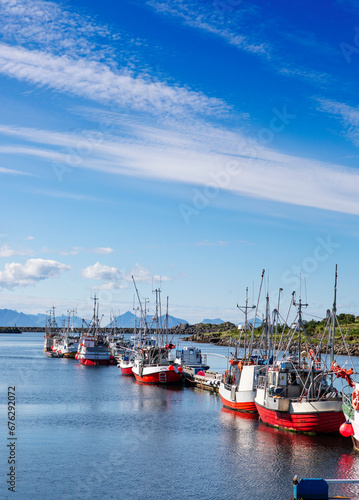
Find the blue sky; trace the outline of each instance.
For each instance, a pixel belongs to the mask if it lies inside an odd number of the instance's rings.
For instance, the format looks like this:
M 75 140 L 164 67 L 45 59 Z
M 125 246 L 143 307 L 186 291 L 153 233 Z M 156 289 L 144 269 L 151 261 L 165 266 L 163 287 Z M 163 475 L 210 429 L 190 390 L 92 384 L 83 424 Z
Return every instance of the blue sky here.
M 339 264 L 338 311 L 359 314 L 358 300 L 359 116 L 357 85 L 359 73 L 359 25 L 356 2 L 326 1 L 296 3 L 237 0 L 109 1 L 48 2 L 35 0 L 0 0 L 0 166 L 1 186 L 0 263 L 1 306 L 31 313 L 44 312 L 54 304 L 60 314 L 77 306 L 78 315 L 89 315 L 93 293 L 98 293 L 103 314 L 133 309 L 133 274 L 143 297 L 154 298 L 151 288 L 161 286 L 163 296 L 170 295 L 170 314 L 194 322 L 219 317 L 237 322 L 243 319 L 235 305 L 243 303 L 247 285 L 255 301 L 262 269 L 266 269 L 264 292 L 268 292 L 273 307 L 277 302 L 279 288 L 283 288 L 283 316 L 294 290 L 310 303 L 306 315 L 323 316 L 332 303 L 334 267 Z

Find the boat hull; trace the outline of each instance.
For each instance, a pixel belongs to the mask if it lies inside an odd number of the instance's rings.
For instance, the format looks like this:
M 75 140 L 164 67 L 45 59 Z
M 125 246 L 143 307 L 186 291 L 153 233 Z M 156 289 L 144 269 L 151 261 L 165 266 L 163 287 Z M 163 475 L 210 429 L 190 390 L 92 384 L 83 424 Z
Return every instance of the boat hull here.
M 242 401 L 244 402 L 233 401 L 226 399 L 221 393 L 221 389 L 219 392 L 221 397 L 222 403 L 225 408 L 235 411 L 242 412 L 256 413 L 257 411 L 256 405 L 255 405 L 254 401 Z
M 127 376 L 134 376 L 132 369 L 132 366 L 126 367 L 124 367 L 120 366 L 121 374 Z
M 338 433 L 340 425 L 346 420 L 342 410 L 329 409 L 325 412 L 325 401 L 319 408 L 305 411 L 308 404 L 304 402 L 301 408 L 301 403 L 297 403 L 298 407 L 286 412 L 273 409 L 269 409 L 256 402 L 257 409 L 261 421 L 265 424 L 274 427 L 294 432 L 305 433 L 323 433 L 327 434 L 332 433 Z
M 78 359 L 79 363 L 86 366 L 105 366 L 110 365 L 110 359 L 99 359 L 95 360 L 89 359 Z
M 258 365 L 243 365 L 241 372 L 237 371 L 235 379 L 239 385 L 234 385 L 228 384 L 223 381 L 220 383 L 219 390 L 223 406 L 228 409 L 235 411 L 256 413 L 257 411 L 254 400 L 256 393 L 254 385 L 255 374 L 258 369 Z
M 182 384 L 182 373 L 177 371 L 174 367 L 171 371 L 168 366 L 148 366 L 140 367 L 135 365 L 132 370 L 134 375 L 137 382 L 145 384 L 155 384 L 159 385 L 178 384 Z
M 81 339 L 78 352 L 75 356 L 75 359 L 78 359 L 79 363 L 86 366 L 95 366 L 110 365 L 114 363 L 111 355 L 108 346 L 104 345 L 103 343 L 99 344 L 96 339 L 90 337 L 86 337 Z
M 140 375 L 134 375 L 137 382 L 147 384 L 158 384 L 163 385 L 174 384 L 178 384 L 182 383 L 182 378 L 179 374 L 175 375 L 170 372 L 162 372 L 165 376 L 166 377 L 161 376 L 161 378 L 159 373 L 155 374 L 139 376 Z

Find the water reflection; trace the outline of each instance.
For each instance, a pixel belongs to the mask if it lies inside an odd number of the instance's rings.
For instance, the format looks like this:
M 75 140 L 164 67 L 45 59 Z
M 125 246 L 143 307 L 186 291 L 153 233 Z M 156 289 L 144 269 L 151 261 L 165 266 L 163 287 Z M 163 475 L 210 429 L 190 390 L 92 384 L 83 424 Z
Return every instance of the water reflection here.
M 262 498 L 287 498 L 291 498 L 292 492 L 292 480 L 295 475 L 302 477 L 343 478 L 352 478 L 359 477 L 359 457 L 353 453 L 351 441 L 340 436 L 310 436 L 278 430 L 264 425 L 255 417 L 222 409 L 220 413 L 222 447 L 227 450 L 225 461 L 223 468 L 233 474 L 240 474 L 240 483 L 238 487 L 243 498 Z M 351 485 L 330 485 L 330 491 L 337 495 L 358 492 L 358 487 Z
M 19 498 L 36 498 L 40 500 L 54 497 L 67 499 L 142 498 L 153 500 L 161 498 L 248 500 L 289 500 L 292 496 L 292 480 L 296 473 L 299 477 L 348 478 L 359 477 L 359 457 L 352 452 L 351 440 L 335 436 L 309 436 L 280 431 L 263 425 L 255 414 L 243 414 L 224 409 L 218 395 L 196 389 L 143 385 L 128 377 L 123 377 L 116 367 L 85 367 L 72 360 L 46 358 L 42 350 L 43 337 L 32 333 L 24 342 L 19 338 L 1 344 L 0 359 L 9 384 L 16 380 L 19 399 L 18 427 L 20 435 L 19 458 L 21 465 L 21 481 L 19 485 Z M 330 486 L 330 493 L 343 495 L 358 491 L 356 486 Z M 227 354 L 228 348 L 198 344 L 204 353 L 211 349 L 221 354 Z M 227 361 L 223 358 L 216 358 L 217 369 L 225 369 Z M 73 489 L 68 492 L 69 483 Z

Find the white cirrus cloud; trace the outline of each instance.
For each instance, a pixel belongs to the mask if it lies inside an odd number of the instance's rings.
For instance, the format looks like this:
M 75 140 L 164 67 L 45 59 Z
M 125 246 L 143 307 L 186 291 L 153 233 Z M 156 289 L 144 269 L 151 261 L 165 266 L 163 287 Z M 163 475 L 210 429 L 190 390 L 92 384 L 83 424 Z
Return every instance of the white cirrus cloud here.
M 30 173 L 17 170 L 10 169 L 2 167 L 0 167 L 0 174 L 15 175 L 19 175 L 32 176 L 34 175 Z
M 251 6 L 247 9 L 242 4 L 240 9 L 236 9 L 236 3 L 239 5 L 242 1 L 232 2 L 227 1 L 219 2 L 199 2 L 195 0 L 184 2 L 181 0 L 147 0 L 146 4 L 153 8 L 156 12 L 178 18 L 186 25 L 224 39 L 227 43 L 247 52 L 268 56 L 270 48 L 268 43 L 258 42 L 259 35 L 258 30 L 255 35 L 244 32 L 248 23 L 248 17 L 255 12 Z
M 135 122 L 129 127 L 127 136 L 108 135 L 98 142 L 93 142 L 91 155 L 82 159 L 82 163 L 77 168 L 89 169 L 112 175 L 123 175 L 189 185 L 187 200 L 178 206 L 180 214 L 188 221 L 187 214 L 198 214 L 204 207 L 208 206 L 221 190 L 229 191 L 238 195 L 290 204 L 359 215 L 359 173 L 357 169 L 349 168 L 339 164 L 322 162 L 317 160 L 278 152 L 256 138 L 245 135 L 239 131 L 233 131 L 187 120 L 185 128 L 177 127 L 177 122 L 169 122 L 167 130 L 162 126 L 144 126 Z M 69 147 L 81 139 L 79 135 L 64 134 L 32 129 L 1 125 L 0 130 L 2 134 L 63 148 L 67 141 Z M 42 155 L 42 147 L 32 147 L 32 154 Z M 22 148 L 14 146 L 14 155 Z M 351 119 L 355 124 L 354 113 Z
M 64 264 L 53 260 L 35 259 L 28 259 L 24 264 L 12 262 L 6 264 L 3 271 L 0 271 L 0 287 L 8 289 L 11 289 L 18 286 L 30 286 L 35 284 L 40 281 L 50 278 L 56 278 L 66 271 L 70 269 L 70 266 Z
M 106 200 L 84 194 L 76 193 L 71 193 L 62 191 L 58 191 L 45 189 L 35 189 L 33 190 L 29 189 L 28 192 L 38 195 L 42 196 L 46 196 L 54 198 L 61 198 L 78 201 L 104 202 L 107 201 Z M 38 151 L 34 151 L 34 155 L 38 156 Z M 22 154 L 21 148 L 19 148 L 18 153 Z M 2 152 L 2 148 L 0 146 L 0 152 Z
M 317 99 L 320 105 L 318 109 L 331 115 L 338 119 L 345 129 L 347 133 L 350 140 L 357 146 L 359 145 L 359 107 L 354 107 L 347 104 L 335 101 L 328 99 Z
M 1 13 L 0 22 L 0 31 L 3 39 L 14 44 L 44 47 L 49 50 L 74 54 L 81 56 L 88 56 L 97 53 L 98 57 L 105 52 L 109 54 L 109 49 L 104 52 L 103 39 L 113 38 L 107 26 L 97 24 L 88 16 L 80 15 L 52 2 L 48 2 L 40 0 L 0 0 Z M 97 40 L 102 42 L 101 47 Z
M 202 93 L 193 91 L 177 86 L 170 86 L 164 83 L 130 75 L 128 70 L 114 70 L 110 66 L 100 62 L 82 59 L 74 59 L 67 56 L 56 56 L 37 50 L 31 51 L 21 47 L 13 47 L 0 43 L 0 73 L 16 79 L 40 86 L 44 86 L 63 93 L 79 96 L 98 102 L 110 103 L 123 108 L 130 108 L 137 111 L 148 111 L 154 113 L 184 114 L 189 112 L 214 114 L 228 111 L 229 107 L 222 100 L 208 97 Z

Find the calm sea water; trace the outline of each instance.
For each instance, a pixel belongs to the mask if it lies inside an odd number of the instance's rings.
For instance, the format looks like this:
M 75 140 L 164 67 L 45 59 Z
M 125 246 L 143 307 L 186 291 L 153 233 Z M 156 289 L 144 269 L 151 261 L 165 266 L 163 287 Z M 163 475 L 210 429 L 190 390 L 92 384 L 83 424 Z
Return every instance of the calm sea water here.
M 278 431 L 265 426 L 255 418 L 224 411 L 219 396 L 189 388 L 178 389 L 140 385 L 131 378 L 122 377 L 117 367 L 82 367 L 74 360 L 47 358 L 43 351 L 43 334 L 27 333 L 22 335 L 0 335 L 0 342 L 0 430 L 0 499 L 145 499 L 208 500 L 212 499 L 271 500 L 289 500 L 292 496 L 292 479 L 296 473 L 299 477 L 359 478 L 359 456 L 353 453 L 350 439 L 323 436 L 311 437 Z M 7 388 L 16 385 L 16 493 L 8 492 L 6 483 L 8 471 Z M 359 486 L 330 486 L 332 494 L 358 494 Z M 228 348 L 201 344 L 202 351 L 227 356 Z M 227 367 L 224 358 L 209 355 L 208 362 L 217 371 Z

